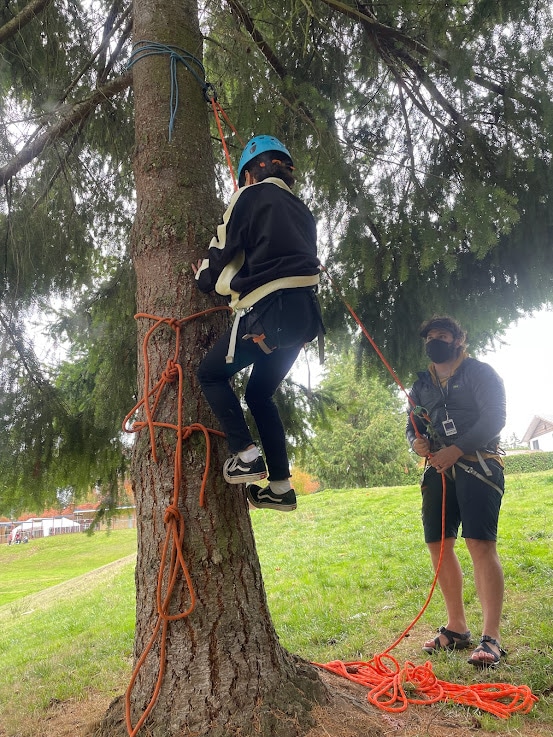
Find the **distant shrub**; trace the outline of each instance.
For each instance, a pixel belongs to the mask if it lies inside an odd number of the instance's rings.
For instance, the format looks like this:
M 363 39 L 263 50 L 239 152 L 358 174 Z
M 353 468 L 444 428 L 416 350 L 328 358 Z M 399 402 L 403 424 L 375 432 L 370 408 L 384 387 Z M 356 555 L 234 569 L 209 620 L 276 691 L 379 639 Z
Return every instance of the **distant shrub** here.
M 299 468 L 293 467 L 291 482 L 297 495 L 308 495 L 320 490 L 320 483 L 315 477 Z
M 535 451 L 533 452 L 508 455 L 504 457 L 505 469 L 505 474 L 518 473 L 528 473 L 549 470 L 553 470 L 553 452 L 545 452 Z

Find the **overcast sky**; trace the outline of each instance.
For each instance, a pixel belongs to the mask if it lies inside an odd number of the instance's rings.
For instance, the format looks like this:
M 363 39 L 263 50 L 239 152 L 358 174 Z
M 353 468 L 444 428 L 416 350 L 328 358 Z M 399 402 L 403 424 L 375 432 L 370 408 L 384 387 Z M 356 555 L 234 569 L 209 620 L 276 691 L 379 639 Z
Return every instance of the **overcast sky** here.
M 507 423 L 502 435 L 505 440 L 514 433 L 520 440 L 526 431 L 534 415 L 544 415 L 553 417 L 553 389 L 552 385 L 553 345 L 553 311 L 543 311 L 520 321 L 507 331 L 503 345 L 495 350 L 476 357 L 492 365 L 504 380 L 507 394 Z

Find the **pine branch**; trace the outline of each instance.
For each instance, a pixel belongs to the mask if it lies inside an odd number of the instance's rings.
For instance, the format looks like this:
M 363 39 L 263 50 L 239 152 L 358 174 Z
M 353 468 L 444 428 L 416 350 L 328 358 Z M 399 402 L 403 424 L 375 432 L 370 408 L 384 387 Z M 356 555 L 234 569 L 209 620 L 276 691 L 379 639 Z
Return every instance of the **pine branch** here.
M 130 6 L 123 13 L 117 22 L 104 37 L 101 43 L 75 78 L 60 97 L 60 104 L 65 100 L 81 79 L 92 66 L 97 59 L 101 59 L 105 54 L 111 40 L 114 35 L 119 29 L 131 12 Z M 126 36 L 124 33 L 122 41 L 120 38 L 114 53 L 110 57 L 110 64 L 112 66 L 122 48 L 123 43 L 125 42 L 128 35 L 128 29 Z M 108 73 L 102 62 L 101 67 L 98 77 L 98 83 L 104 83 Z
M 287 70 L 273 51 L 269 44 L 265 40 L 263 36 L 256 27 L 253 19 L 241 3 L 237 0 L 227 0 L 228 4 L 244 24 L 245 27 L 255 43 L 278 76 L 282 79 L 288 76 Z
M 17 334 L 8 318 L 0 312 L 0 324 L 18 356 L 25 371 L 33 383 L 42 394 L 48 396 L 53 400 L 53 404 L 66 415 L 67 411 L 59 399 L 57 391 L 41 372 L 39 362 L 34 352 L 30 347 L 25 345 L 21 337 Z
M 406 145 L 411 167 L 411 181 L 413 181 L 418 188 L 419 185 L 416 174 L 416 166 L 415 162 L 413 141 L 410 124 L 402 88 L 400 86 L 399 93 L 399 97 L 402 114 L 406 130 Z
M 2 44 L 15 35 L 25 26 L 46 9 L 53 0 L 33 0 L 27 5 L 17 15 L 0 28 L 0 44 Z
M 243 6 L 238 0 L 226 0 L 231 8 L 243 22 L 246 29 L 261 52 L 280 79 L 284 80 L 291 77 L 285 66 L 266 41 L 261 33 L 256 29 L 254 21 Z M 302 101 L 299 96 L 292 92 L 290 101 L 292 105 L 296 105 L 311 123 L 315 126 L 315 119 L 312 113 Z
M 405 78 L 401 76 L 394 66 L 391 70 L 393 76 L 400 90 L 402 90 L 411 100 L 415 106 L 432 124 L 435 128 L 445 132 L 449 132 L 447 126 L 434 115 L 428 107 L 425 100 L 418 94 L 418 90 L 414 89 L 408 85 Z
M 120 55 L 123 47 L 132 33 L 133 18 L 131 17 L 123 28 L 122 33 L 113 51 L 110 55 L 108 61 L 105 66 L 98 75 L 98 79 L 97 84 L 104 84 L 106 81 Z
M 451 66 L 448 61 L 422 43 L 398 30 L 377 21 L 369 12 L 363 4 L 358 3 L 356 7 L 349 6 L 339 0 L 322 0 L 323 3 L 353 20 L 360 21 L 369 32 L 380 38 L 392 38 L 399 42 L 405 47 L 430 60 L 445 71 L 450 72 Z M 539 112 L 539 103 L 532 97 L 525 95 L 510 87 L 498 84 L 478 73 L 474 72 L 469 76 L 471 82 L 499 96 L 515 100 Z
M 100 80 L 103 76 L 103 82 L 106 78 L 104 75 L 106 64 L 107 41 L 111 38 L 116 27 L 120 25 L 121 20 L 115 23 L 120 10 L 121 0 L 114 0 L 112 5 L 104 22 L 102 42 L 100 48 L 101 48 L 101 52 L 98 57 L 98 77 Z M 132 11 L 129 5 L 123 14 L 123 18 Z
M 47 197 L 57 179 L 64 170 L 67 163 L 76 145 L 80 138 L 85 122 L 83 119 L 79 124 L 64 154 L 54 172 L 50 178 L 44 190 L 35 201 L 31 209 L 33 211 L 35 211 Z
M 130 86 L 132 82 L 132 72 L 127 72 L 97 90 L 86 99 L 70 107 L 66 115 L 43 133 L 35 138 L 32 142 L 24 146 L 21 150 L 10 162 L 0 169 L 0 186 L 4 186 L 9 180 L 20 172 L 22 168 L 39 156 L 45 149 L 71 129 L 77 126 L 91 115 L 97 107 Z

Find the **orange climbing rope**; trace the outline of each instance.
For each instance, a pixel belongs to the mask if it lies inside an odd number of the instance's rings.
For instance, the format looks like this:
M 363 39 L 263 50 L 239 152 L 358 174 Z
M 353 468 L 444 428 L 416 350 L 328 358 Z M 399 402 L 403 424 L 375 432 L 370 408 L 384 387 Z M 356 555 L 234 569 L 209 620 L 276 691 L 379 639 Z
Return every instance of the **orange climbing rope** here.
M 381 709 L 390 712 L 401 712 L 406 710 L 409 704 L 431 704 L 441 701 L 448 701 L 481 709 L 501 718 L 507 718 L 517 712 L 528 713 L 538 699 L 527 685 L 513 685 L 505 683 L 458 685 L 438 680 L 432 670 L 432 665 L 429 660 L 422 666 L 417 666 L 408 660 L 402 667 L 390 653 L 414 627 L 428 607 L 436 586 L 442 562 L 445 542 L 446 476 L 442 472 L 442 526 L 440 552 L 433 581 L 425 603 L 411 623 L 389 647 L 366 662 L 344 662 L 337 660 L 325 664 L 313 663 L 317 666 L 361 684 L 369 689 L 367 696 L 369 702 Z M 324 271 L 346 307 L 412 406 L 414 402 L 353 309 L 347 302 L 323 265 Z M 415 433 L 421 437 L 412 410 L 410 414 Z M 430 419 L 423 408 L 417 408 L 426 422 L 430 423 Z
M 214 115 L 218 130 L 220 135 L 223 148 L 235 190 L 238 188 L 236 179 L 226 141 L 220 120 L 219 113 L 221 113 L 226 122 L 231 129 L 232 130 L 243 147 L 246 146 L 224 110 L 217 100 L 216 95 L 211 96 L 211 102 Z
M 178 360 L 181 338 L 181 329 L 184 324 L 199 317 L 221 310 L 229 311 L 228 306 L 210 308 L 182 319 L 166 318 L 143 313 L 136 314 L 135 319 L 147 319 L 155 321 L 144 337 L 142 349 L 145 369 L 144 396 L 127 415 L 123 422 L 123 430 L 128 433 L 136 433 L 148 427 L 153 460 L 157 463 L 155 428 L 167 428 L 175 431 L 177 435 L 174 464 L 174 477 L 172 502 L 165 511 L 164 519 L 166 534 L 163 546 L 156 595 L 157 619 L 151 636 L 135 666 L 125 696 L 125 714 L 127 730 L 130 737 L 134 737 L 154 707 L 159 695 L 165 672 L 167 631 L 169 622 L 185 618 L 192 612 L 195 606 L 196 598 L 191 578 L 182 551 L 185 529 L 184 520 L 179 508 L 179 493 L 182 471 L 182 444 L 195 432 L 203 432 L 206 444 L 206 462 L 201 485 L 199 504 L 203 507 L 211 453 L 210 434 L 225 436 L 222 432 L 208 428 L 198 423 L 183 427 L 182 409 L 183 403 L 183 370 Z M 150 701 L 133 728 L 131 715 L 131 694 L 139 672 L 157 639 L 160 635 L 160 648 L 158 677 Z M 150 389 L 150 372 L 148 350 L 150 338 L 157 329 L 164 324 L 172 328 L 176 336 L 173 357 L 167 361 L 166 368 L 158 382 Z M 178 381 L 177 424 L 155 421 L 155 415 L 165 388 Z M 169 615 L 169 608 L 174 588 L 180 573 L 184 577 L 189 595 L 189 604 L 187 610 Z M 146 421 L 136 421 L 129 426 L 130 419 L 141 409 L 145 412 Z M 165 593 L 163 583 L 167 581 Z
M 389 655 L 376 655 L 370 662 L 348 662 L 334 661 L 323 665 L 317 664 L 322 668 L 369 688 L 367 698 L 370 703 L 385 711 L 398 713 L 406 710 L 410 704 L 426 705 L 441 702 L 451 702 L 480 709 L 501 718 L 506 719 L 518 712 L 527 714 L 538 700 L 527 685 L 520 686 L 503 683 L 457 685 L 438 680 L 433 672 L 431 662 L 426 662 L 423 666 L 418 666 L 408 661 L 401 667 L 396 659 Z

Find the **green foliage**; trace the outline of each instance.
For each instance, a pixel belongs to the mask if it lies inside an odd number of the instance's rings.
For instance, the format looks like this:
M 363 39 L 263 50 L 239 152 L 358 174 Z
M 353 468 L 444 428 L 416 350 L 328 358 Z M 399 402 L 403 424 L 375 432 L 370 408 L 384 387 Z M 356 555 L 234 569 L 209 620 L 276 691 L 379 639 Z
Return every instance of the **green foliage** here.
M 0 448 L 0 513 L 14 515 L 26 509 L 38 513 L 55 501 L 60 488 L 71 487 L 74 498 L 85 496 L 92 484 L 107 497 L 112 496 L 125 475 L 127 451 L 118 430 L 131 402 L 136 380 L 135 326 L 131 316 L 134 298 L 132 273 L 128 265 L 119 269 L 92 297 L 88 296 L 79 307 L 79 318 L 73 313 L 60 313 L 52 332 L 71 338 L 71 350 L 66 360 L 45 373 L 22 335 L 17 333 L 17 326 L 5 325 L 3 349 L 4 359 L 0 373 L 4 397 L 0 419 L 0 434 L 3 438 Z
M 375 374 L 368 374 L 356 365 L 352 353 L 332 358 L 321 384 L 321 392 L 327 397 L 324 414 L 313 419 L 314 437 L 308 447 L 303 463 L 305 468 L 318 477 L 323 487 L 339 488 L 343 486 L 394 485 L 414 482 L 419 473 L 417 461 L 409 451 L 405 438 L 405 417 L 404 402 Z
M 522 453 L 504 456 L 505 474 L 531 473 L 540 471 L 553 470 L 553 452 L 533 452 L 529 453 Z

